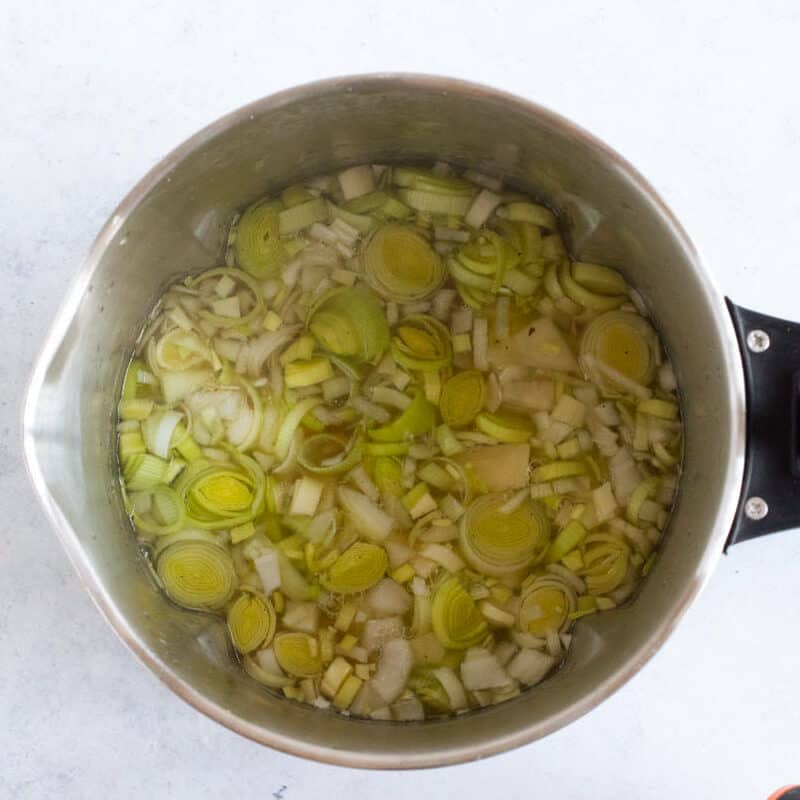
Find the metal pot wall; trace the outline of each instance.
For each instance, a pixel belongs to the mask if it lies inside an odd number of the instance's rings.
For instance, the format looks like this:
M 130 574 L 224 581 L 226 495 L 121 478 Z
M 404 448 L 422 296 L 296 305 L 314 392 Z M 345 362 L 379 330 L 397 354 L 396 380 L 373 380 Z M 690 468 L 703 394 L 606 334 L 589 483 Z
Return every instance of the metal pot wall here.
M 254 740 L 297 755 L 343 765 L 382 768 L 427 767 L 480 758 L 542 737 L 590 710 L 634 675 L 659 649 L 707 579 L 727 542 L 800 522 L 780 509 L 785 494 L 798 488 L 789 417 L 798 394 L 788 363 L 800 363 L 791 346 L 792 325 L 732 307 L 735 325 L 683 229 L 647 182 L 613 151 L 566 120 L 531 103 L 487 88 L 447 79 L 404 75 L 380 75 L 323 81 L 260 100 L 213 123 L 170 154 L 133 189 L 103 227 L 58 316 L 34 371 L 25 411 L 25 449 L 33 482 L 81 579 L 103 614 L 128 646 L 180 696 L 211 717 Z M 451 719 L 401 724 L 350 719 L 279 699 L 246 677 L 230 657 L 224 625 L 216 618 L 169 605 L 152 580 L 123 511 L 115 475 L 114 409 L 123 371 L 142 321 L 165 286 L 180 275 L 219 264 L 231 213 L 255 198 L 303 177 L 366 162 L 428 162 L 441 159 L 496 175 L 561 211 L 574 256 L 620 267 L 645 298 L 673 360 L 681 391 L 686 430 L 685 463 L 678 501 L 659 561 L 630 606 L 581 620 L 565 666 L 543 684 L 506 703 Z M 750 390 L 762 369 L 768 369 L 769 395 Z M 751 343 L 744 370 L 736 336 Z M 749 420 L 746 411 L 746 390 L 751 395 Z

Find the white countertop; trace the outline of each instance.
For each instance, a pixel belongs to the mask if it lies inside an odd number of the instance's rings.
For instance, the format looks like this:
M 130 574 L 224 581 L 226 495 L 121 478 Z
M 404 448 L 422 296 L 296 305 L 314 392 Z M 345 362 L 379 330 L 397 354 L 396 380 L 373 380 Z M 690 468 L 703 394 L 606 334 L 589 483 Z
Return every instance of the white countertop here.
M 336 74 L 397 69 L 446 74 L 484 82 L 540 101 L 590 129 L 629 158 L 656 185 L 692 234 L 723 291 L 745 305 L 782 317 L 800 317 L 800 258 L 793 236 L 800 222 L 800 100 L 795 89 L 800 68 L 800 7 L 791 0 L 672 2 L 568 2 L 327 2 L 39 2 L 9 3 L 0 16 L 0 175 L 0 318 L 5 344 L 0 373 L 0 798 L 317 798 L 496 797 L 508 798 L 765 798 L 781 785 L 800 781 L 800 532 L 785 533 L 733 548 L 672 639 L 636 678 L 591 714 L 543 741 L 481 763 L 421 773 L 374 773 L 321 766 L 264 749 L 211 722 L 177 699 L 121 645 L 83 591 L 34 499 L 20 458 L 20 405 L 30 366 L 61 297 L 101 224 L 124 193 L 163 154 L 204 124 L 248 101 L 287 86 Z

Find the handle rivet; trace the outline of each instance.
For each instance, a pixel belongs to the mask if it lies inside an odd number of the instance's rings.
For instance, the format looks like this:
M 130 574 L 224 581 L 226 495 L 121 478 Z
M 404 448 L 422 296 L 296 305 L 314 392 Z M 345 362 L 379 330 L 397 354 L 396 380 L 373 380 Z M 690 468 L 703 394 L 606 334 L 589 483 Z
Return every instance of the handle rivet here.
M 746 342 L 749 350 L 755 353 L 764 353 L 770 346 L 770 337 L 764 330 L 756 329 L 749 332 L 746 338 Z
M 746 515 L 750 520 L 757 521 L 764 519 L 768 514 L 768 505 L 764 499 L 757 496 L 752 496 L 746 501 L 744 510 Z

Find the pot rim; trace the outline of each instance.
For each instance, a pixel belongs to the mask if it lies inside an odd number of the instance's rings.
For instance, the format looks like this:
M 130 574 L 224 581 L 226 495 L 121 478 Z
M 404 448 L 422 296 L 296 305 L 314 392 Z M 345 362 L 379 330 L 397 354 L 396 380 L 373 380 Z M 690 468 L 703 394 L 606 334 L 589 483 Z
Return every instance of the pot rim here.
M 30 479 L 71 563 L 92 600 L 126 646 L 177 695 L 211 719 L 252 740 L 288 754 L 338 766 L 378 769 L 411 769 L 451 765 L 479 759 L 524 745 L 558 730 L 593 709 L 631 679 L 665 643 L 708 580 L 723 550 L 739 500 L 745 453 L 745 400 L 743 371 L 734 329 L 721 294 L 688 234 L 656 190 L 625 158 L 586 130 L 557 113 L 533 101 L 478 83 L 431 74 L 396 72 L 378 72 L 328 78 L 292 87 L 253 101 L 217 119 L 181 143 L 145 174 L 121 201 L 100 230 L 63 300 L 35 363 L 24 402 L 22 431 L 25 459 Z M 172 671 L 135 633 L 94 571 L 81 546 L 76 533 L 48 489 L 36 449 L 36 413 L 45 376 L 104 252 L 139 204 L 175 166 L 209 140 L 253 116 L 304 100 L 354 88 L 388 86 L 476 96 L 501 102 L 546 120 L 552 127 L 600 152 L 645 195 L 692 259 L 722 339 L 724 351 L 719 354 L 729 369 L 729 412 L 735 428 L 731 434 L 735 440 L 724 470 L 730 476 L 720 497 L 716 523 L 692 579 L 673 604 L 670 616 L 665 616 L 630 662 L 579 700 L 542 722 L 480 744 L 461 745 L 431 754 L 403 754 L 401 764 L 396 754 L 369 754 L 316 745 L 275 733 L 244 720 L 212 701 Z

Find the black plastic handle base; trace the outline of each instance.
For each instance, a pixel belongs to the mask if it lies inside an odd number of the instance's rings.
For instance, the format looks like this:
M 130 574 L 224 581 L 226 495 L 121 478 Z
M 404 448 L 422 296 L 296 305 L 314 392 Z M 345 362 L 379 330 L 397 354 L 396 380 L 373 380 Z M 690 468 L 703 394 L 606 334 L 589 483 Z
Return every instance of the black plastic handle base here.
M 800 324 L 775 318 L 737 306 L 728 299 L 727 304 L 733 320 L 742 357 L 745 380 L 747 412 L 745 464 L 741 497 L 734 522 L 726 546 L 774 532 L 800 526 L 800 369 Z

